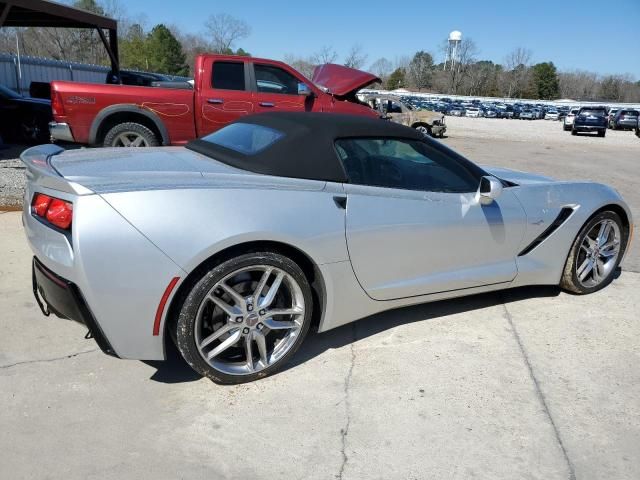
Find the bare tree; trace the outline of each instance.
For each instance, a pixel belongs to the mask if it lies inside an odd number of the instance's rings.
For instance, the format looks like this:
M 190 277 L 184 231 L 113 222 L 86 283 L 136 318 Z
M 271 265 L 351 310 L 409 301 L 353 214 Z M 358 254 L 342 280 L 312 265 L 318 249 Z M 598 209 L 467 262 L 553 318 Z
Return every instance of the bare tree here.
M 446 72 L 449 86 L 449 91 L 454 94 L 457 94 L 463 82 L 468 75 L 471 67 L 475 60 L 478 50 L 473 40 L 469 38 L 465 38 L 458 44 L 455 60 Z
M 284 57 L 284 61 L 295 69 L 309 79 L 311 79 L 313 76 L 315 65 L 309 58 L 305 58 L 297 56 L 293 54 L 286 54 Z
M 505 68 L 508 70 L 514 70 L 517 66 L 522 65 L 529 66 L 532 56 L 532 51 L 528 49 L 520 47 L 517 47 L 505 57 Z
M 363 48 L 361 44 L 356 44 L 351 47 L 345 59 L 344 65 L 351 68 L 360 69 L 363 67 L 367 59 L 367 55 L 363 52 Z
M 393 68 L 392 63 L 386 58 L 382 57 L 377 60 L 370 65 L 369 70 L 371 72 L 382 79 L 386 78 L 392 72 Z
M 569 72 L 563 72 L 559 74 L 559 89 L 561 98 L 569 98 L 579 100 L 597 100 L 601 80 L 597 74 L 590 72 L 577 70 Z
M 312 54 L 309 60 L 315 65 L 320 65 L 328 63 L 335 63 L 338 57 L 338 54 L 332 46 L 327 46 L 325 45 L 316 52 Z
M 530 66 L 532 55 L 531 50 L 522 47 L 518 47 L 508 54 L 505 58 L 505 64 L 506 74 L 508 81 L 508 86 L 507 97 L 521 97 L 526 90 L 530 81 Z
M 184 33 L 173 27 L 169 27 L 181 44 L 186 58 L 185 63 L 193 69 L 195 62 L 195 57 L 200 54 L 214 51 L 214 47 L 212 45 L 204 35 L 200 34 Z M 190 74 L 194 74 L 192 70 Z
M 244 21 L 225 13 L 218 13 L 210 16 L 206 22 L 205 26 L 211 38 L 211 44 L 215 53 L 228 53 L 232 51 L 232 47 L 236 42 L 249 36 L 251 29 L 249 25 Z
M 432 54 L 424 51 L 417 51 L 408 66 L 407 71 L 407 79 L 409 83 L 409 86 L 417 88 L 419 90 L 431 87 L 434 67 Z
M 393 70 L 400 69 L 404 69 L 404 70 L 408 69 L 410 63 L 412 58 L 411 57 L 407 55 L 402 55 L 404 56 L 396 56 L 393 63 L 394 63 Z

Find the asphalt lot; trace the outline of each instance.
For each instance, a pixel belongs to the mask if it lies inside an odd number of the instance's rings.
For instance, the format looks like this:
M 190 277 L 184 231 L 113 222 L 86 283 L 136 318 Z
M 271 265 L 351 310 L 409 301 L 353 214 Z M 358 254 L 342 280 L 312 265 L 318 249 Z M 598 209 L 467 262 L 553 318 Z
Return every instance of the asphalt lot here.
M 102 355 L 79 324 L 41 315 L 31 296 L 30 253 L 25 241 L 18 212 L 0 214 L 0 478 L 23 479 L 164 478 L 349 479 L 640 479 L 640 358 L 638 312 L 640 300 L 640 257 L 637 240 L 620 276 L 609 288 L 590 296 L 572 296 L 552 287 L 521 289 L 407 308 L 377 315 L 323 334 L 311 334 L 287 371 L 245 386 L 221 387 L 198 377 L 173 354 L 168 362 L 123 361 Z M 565 145 L 563 141 L 487 140 L 477 119 L 448 119 L 451 131 L 445 142 L 479 162 L 544 173 L 560 178 L 590 178 L 609 183 L 621 191 L 635 212 L 640 212 L 639 144 L 615 144 L 615 136 Z

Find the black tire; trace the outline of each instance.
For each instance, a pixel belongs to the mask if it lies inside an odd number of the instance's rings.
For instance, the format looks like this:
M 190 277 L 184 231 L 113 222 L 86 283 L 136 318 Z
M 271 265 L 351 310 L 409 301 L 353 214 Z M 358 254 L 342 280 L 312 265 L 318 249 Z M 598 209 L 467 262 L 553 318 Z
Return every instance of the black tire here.
M 249 382 L 268 376 L 278 371 L 290 360 L 302 343 L 307 334 L 312 321 L 313 299 L 311 288 L 307 279 L 300 267 L 292 260 L 278 253 L 265 251 L 244 254 L 226 261 L 214 267 L 195 283 L 187 295 L 181 307 L 172 335 L 178 349 L 187 363 L 198 373 L 219 384 L 237 384 Z M 253 374 L 232 375 L 219 371 L 207 363 L 198 350 L 195 337 L 196 317 L 200 305 L 213 287 L 224 277 L 241 268 L 253 265 L 269 265 L 280 269 L 292 276 L 302 291 L 305 307 L 305 311 L 298 337 L 285 355 L 268 367 Z
M 604 130 L 602 130 L 598 132 L 598 136 L 601 137 L 605 137 L 606 133 L 606 129 Z
M 628 232 L 625 228 L 619 215 L 612 211 L 603 211 L 589 219 L 582 228 L 576 237 L 569 252 L 561 279 L 560 283 L 560 287 L 565 290 L 577 294 L 586 294 L 593 293 L 609 285 L 613 280 L 617 269 L 624 255 L 628 239 Z M 608 276 L 597 285 L 592 287 L 586 287 L 579 281 L 575 267 L 581 245 L 586 235 L 596 224 L 605 219 L 609 219 L 615 221 L 620 229 L 621 235 L 620 251 L 619 251 L 615 266 L 609 273 Z
M 124 134 L 133 137 L 137 136 L 143 138 L 144 145 L 138 145 L 142 147 L 147 146 L 152 147 L 160 145 L 159 141 L 153 131 L 141 124 L 133 122 L 126 122 L 124 123 L 118 124 L 111 128 L 104 137 L 103 146 L 106 147 L 118 147 L 129 146 L 127 145 L 123 145 L 119 137 Z
M 577 136 L 577 131 L 574 129 L 572 129 L 571 132 L 571 134 L 575 136 L 576 134 Z
M 563 129 L 564 131 L 568 131 L 572 128 L 566 125 L 563 125 Z
M 423 123 L 418 123 L 414 125 L 413 124 L 413 128 L 419 131 L 425 135 L 430 137 L 433 136 L 431 127 L 427 124 Z

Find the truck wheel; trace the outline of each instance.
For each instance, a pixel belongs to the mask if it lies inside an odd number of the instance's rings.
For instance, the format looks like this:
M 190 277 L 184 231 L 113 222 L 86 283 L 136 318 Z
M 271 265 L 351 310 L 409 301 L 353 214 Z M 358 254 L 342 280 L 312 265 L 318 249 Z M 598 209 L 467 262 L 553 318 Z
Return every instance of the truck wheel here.
M 432 134 L 431 129 L 427 124 L 421 123 L 420 124 L 416 124 L 414 127 L 417 131 L 421 133 L 425 136 L 431 136 Z
M 159 145 L 159 141 L 153 132 L 148 128 L 140 124 L 131 122 L 127 122 L 116 125 L 108 131 L 104 139 L 103 146 L 106 147 L 151 147 Z

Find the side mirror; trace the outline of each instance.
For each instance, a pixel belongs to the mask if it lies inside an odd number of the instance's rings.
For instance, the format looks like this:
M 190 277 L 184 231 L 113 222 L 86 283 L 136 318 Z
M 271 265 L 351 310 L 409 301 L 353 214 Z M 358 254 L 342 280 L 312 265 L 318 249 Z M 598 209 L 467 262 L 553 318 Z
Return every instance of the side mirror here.
M 489 205 L 497 198 L 501 195 L 503 188 L 502 183 L 496 178 L 492 176 L 483 176 L 481 179 L 479 191 L 479 200 L 480 204 L 485 205 Z
M 311 96 L 313 92 L 312 91 L 309 86 L 305 83 L 300 82 L 299 84 L 298 82 L 298 95 L 307 96 Z

